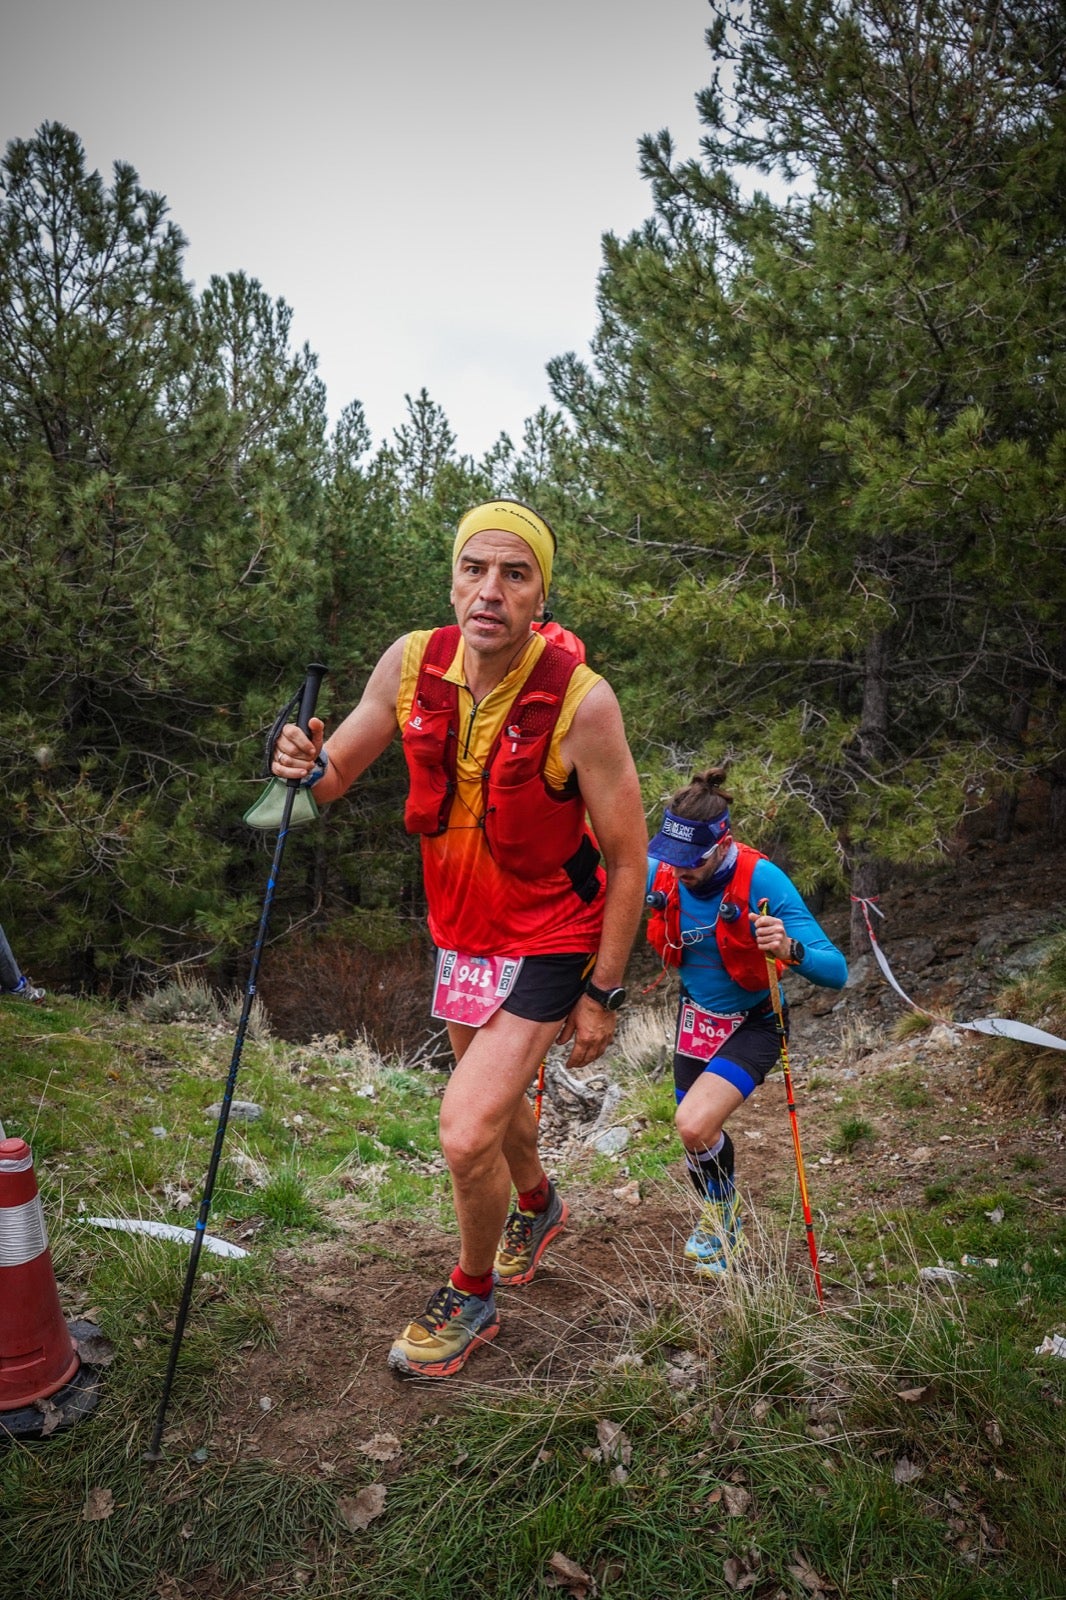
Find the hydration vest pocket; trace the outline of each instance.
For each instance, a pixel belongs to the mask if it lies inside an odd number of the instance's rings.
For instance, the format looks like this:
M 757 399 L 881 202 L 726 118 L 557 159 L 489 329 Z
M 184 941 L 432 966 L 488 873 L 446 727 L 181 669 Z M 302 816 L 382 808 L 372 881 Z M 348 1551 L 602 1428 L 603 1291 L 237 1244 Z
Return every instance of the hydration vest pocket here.
M 412 779 L 404 813 L 405 827 L 409 833 L 436 835 L 445 830 L 456 785 L 454 776 L 456 739 L 449 708 L 427 709 L 416 702 L 402 734 L 402 742 Z
M 601 890 L 598 869 L 601 859 L 600 851 L 586 830 L 576 852 L 564 864 L 564 868 L 579 899 L 589 905 Z
M 484 830 L 489 849 L 500 866 L 522 879 L 535 879 L 558 872 L 579 847 L 584 829 L 584 808 L 571 794 L 554 790 L 543 778 L 542 771 L 552 731 L 528 736 L 513 726 L 504 729 L 485 784 Z M 531 818 L 543 817 L 543 826 L 531 827 Z

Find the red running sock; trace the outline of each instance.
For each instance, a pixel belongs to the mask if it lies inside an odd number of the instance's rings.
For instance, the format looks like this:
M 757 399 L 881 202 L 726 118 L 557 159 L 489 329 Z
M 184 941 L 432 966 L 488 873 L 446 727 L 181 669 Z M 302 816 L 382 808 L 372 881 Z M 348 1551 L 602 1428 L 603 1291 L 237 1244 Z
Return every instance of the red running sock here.
M 450 1281 L 453 1287 L 462 1292 L 475 1295 L 480 1298 L 487 1298 L 492 1291 L 493 1285 L 493 1272 L 480 1276 L 472 1276 L 464 1272 L 458 1264 L 450 1275 Z
M 542 1213 L 548 1208 L 550 1192 L 550 1183 L 548 1177 L 544 1176 L 533 1190 L 517 1194 L 518 1209 L 524 1212 L 536 1214 Z

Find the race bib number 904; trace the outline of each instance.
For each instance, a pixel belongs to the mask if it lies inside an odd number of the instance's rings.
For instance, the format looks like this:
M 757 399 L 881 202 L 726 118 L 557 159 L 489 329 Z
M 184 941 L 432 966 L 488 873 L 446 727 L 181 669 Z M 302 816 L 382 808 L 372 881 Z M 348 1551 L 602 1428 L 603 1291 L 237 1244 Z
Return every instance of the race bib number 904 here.
M 677 1053 L 708 1063 L 723 1045 L 742 1024 L 746 1020 L 744 1014 L 721 1016 L 710 1013 L 689 1002 L 684 1002 L 680 1008 L 676 1046 Z
M 440 950 L 438 954 L 431 1015 L 439 1019 L 478 1028 L 497 1011 L 513 988 L 522 966 L 522 958 L 503 956 L 473 956 L 454 950 Z

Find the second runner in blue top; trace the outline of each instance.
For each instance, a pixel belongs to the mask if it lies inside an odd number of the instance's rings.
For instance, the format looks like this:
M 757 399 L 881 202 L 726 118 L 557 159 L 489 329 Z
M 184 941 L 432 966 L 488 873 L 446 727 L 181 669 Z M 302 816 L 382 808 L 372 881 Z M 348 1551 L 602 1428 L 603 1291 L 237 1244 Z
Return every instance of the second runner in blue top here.
M 676 1121 L 692 1182 L 705 1203 L 685 1250 L 686 1261 L 700 1277 L 724 1273 L 743 1239 L 734 1182 L 734 1150 L 724 1123 L 762 1081 L 778 1059 L 780 1042 L 770 994 L 767 957 L 827 988 L 840 988 L 847 978 L 847 962 L 811 914 L 788 876 L 760 853 L 732 838 L 729 808 L 733 798 L 721 788 L 726 769 L 716 767 L 698 774 L 670 800 L 661 828 L 649 846 L 648 937 L 667 966 L 679 968 L 681 985 L 674 1058 Z

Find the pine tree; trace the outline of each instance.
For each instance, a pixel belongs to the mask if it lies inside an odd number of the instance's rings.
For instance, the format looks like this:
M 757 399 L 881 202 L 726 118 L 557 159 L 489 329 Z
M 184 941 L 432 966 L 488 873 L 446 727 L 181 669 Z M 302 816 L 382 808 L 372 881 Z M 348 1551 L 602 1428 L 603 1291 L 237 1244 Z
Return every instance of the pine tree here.
M 765 0 L 747 7 L 712 6 L 716 79 L 698 100 L 707 131 L 700 160 L 678 162 L 665 132 L 641 143 L 656 214 L 639 234 L 606 243 L 594 368 L 569 358 L 553 364 L 553 386 L 587 446 L 591 477 L 604 502 L 610 577 L 589 581 L 585 603 L 655 637 L 629 674 L 637 719 L 657 732 L 647 765 L 665 789 L 689 761 L 733 749 L 746 813 L 761 809 L 763 840 L 782 839 L 807 886 L 844 865 L 857 893 L 876 893 L 879 863 L 931 855 L 1008 768 L 1052 764 L 1063 722 L 1056 640 L 1061 616 L 1063 255 L 1062 20 L 1048 8 L 1016 15 L 950 1 L 920 7 L 908 0 Z M 782 202 L 741 195 L 740 167 L 805 179 L 805 188 Z M 1020 750 L 1009 710 L 1019 696 L 1038 709 Z
M 313 521 L 322 408 L 310 357 L 285 358 L 286 318 L 243 279 L 213 285 L 199 304 L 182 276 L 183 239 L 160 196 L 143 189 L 130 165 L 116 162 L 111 187 L 87 168 L 80 140 L 59 124 L 45 124 L 31 140 L 9 144 L 3 164 L 0 240 L 0 660 L 6 691 L 0 718 L 0 770 L 6 802 L 0 832 L 6 913 L 32 932 L 37 958 L 90 987 L 113 971 L 126 983 L 166 955 L 215 952 L 243 935 L 254 912 L 240 888 L 248 845 L 236 824 L 258 727 L 313 620 Z

